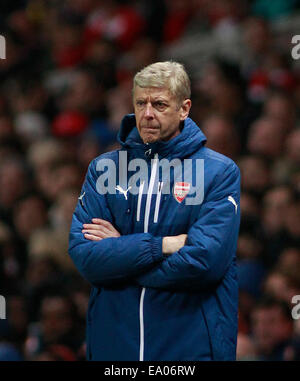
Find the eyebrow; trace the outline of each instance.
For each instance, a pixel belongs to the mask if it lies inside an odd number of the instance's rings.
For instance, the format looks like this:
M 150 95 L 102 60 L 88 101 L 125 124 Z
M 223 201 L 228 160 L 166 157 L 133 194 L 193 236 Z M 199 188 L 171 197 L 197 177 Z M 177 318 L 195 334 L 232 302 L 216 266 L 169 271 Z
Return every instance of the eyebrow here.
M 152 102 L 157 101 L 159 101 L 167 103 L 170 101 L 160 96 L 159 96 L 157 97 L 156 97 L 152 99 L 150 99 Z M 141 97 L 137 97 L 136 100 L 136 101 L 140 100 L 144 100 L 148 98 L 146 97 L 139 96 Z
M 159 98 L 155 98 L 154 101 L 159 101 L 166 102 L 167 104 L 168 100 L 164 98 L 158 97 Z

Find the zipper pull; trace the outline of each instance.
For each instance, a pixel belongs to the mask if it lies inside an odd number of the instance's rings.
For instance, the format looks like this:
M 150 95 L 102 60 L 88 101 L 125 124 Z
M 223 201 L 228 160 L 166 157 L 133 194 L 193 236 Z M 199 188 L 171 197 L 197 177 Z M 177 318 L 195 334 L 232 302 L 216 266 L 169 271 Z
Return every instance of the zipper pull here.
M 151 155 L 152 149 L 151 148 L 149 149 L 146 151 L 145 150 L 145 155 L 146 157 L 150 157 Z

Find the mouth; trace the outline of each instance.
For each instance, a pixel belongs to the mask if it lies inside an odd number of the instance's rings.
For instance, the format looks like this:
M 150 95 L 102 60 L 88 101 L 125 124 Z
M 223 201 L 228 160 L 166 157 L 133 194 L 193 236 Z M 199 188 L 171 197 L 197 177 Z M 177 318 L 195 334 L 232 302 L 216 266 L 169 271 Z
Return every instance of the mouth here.
M 159 130 L 159 127 L 151 126 L 143 126 L 142 129 L 145 130 L 154 131 Z

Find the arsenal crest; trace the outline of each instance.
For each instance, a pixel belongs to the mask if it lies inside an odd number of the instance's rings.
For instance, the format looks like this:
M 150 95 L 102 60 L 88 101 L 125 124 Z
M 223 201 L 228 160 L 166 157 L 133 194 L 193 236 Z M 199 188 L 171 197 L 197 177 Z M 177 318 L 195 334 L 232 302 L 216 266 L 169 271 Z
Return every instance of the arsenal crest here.
M 184 182 L 176 182 L 173 190 L 174 196 L 177 202 L 181 203 L 184 199 L 188 193 L 190 189 L 190 183 Z

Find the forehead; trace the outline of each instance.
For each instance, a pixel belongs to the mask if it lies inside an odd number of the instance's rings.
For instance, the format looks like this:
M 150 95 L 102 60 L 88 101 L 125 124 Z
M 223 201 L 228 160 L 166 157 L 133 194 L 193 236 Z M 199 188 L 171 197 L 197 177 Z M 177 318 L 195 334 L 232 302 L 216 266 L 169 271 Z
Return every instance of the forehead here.
M 161 98 L 169 100 L 171 100 L 174 98 L 170 92 L 168 88 L 164 87 L 162 88 L 152 87 L 142 88 L 138 86 L 136 86 L 134 94 L 134 99 L 141 98 L 148 98 L 152 99 Z

